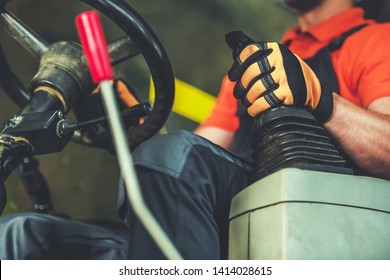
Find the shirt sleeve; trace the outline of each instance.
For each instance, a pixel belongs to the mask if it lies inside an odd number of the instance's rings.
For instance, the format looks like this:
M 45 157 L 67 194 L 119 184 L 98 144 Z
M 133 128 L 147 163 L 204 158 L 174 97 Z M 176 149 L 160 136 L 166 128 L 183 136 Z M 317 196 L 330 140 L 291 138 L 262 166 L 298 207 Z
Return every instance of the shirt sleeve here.
M 380 98 L 390 96 L 390 56 L 388 52 L 390 44 L 390 24 L 377 24 L 365 28 L 365 29 L 358 41 L 355 41 L 352 62 L 355 58 L 356 63 L 351 71 L 354 71 L 352 84 L 356 86 L 354 90 L 358 94 L 361 103 L 364 108 L 366 108 L 374 101 Z
M 233 91 L 235 83 L 230 81 L 226 75 L 222 81 L 220 90 L 213 109 L 210 115 L 202 124 L 202 126 L 212 126 L 216 127 L 233 132 L 237 131 L 239 124 L 239 119 L 237 115 L 237 101 L 233 95 Z

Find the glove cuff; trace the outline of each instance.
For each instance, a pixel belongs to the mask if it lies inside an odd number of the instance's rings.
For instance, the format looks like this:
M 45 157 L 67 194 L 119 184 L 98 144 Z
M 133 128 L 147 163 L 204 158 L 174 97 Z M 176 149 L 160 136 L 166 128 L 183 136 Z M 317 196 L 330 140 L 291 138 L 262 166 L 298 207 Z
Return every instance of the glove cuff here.
M 315 110 L 313 110 L 313 114 L 317 121 L 321 124 L 325 123 L 329 118 L 333 111 L 333 93 L 329 85 L 323 85 L 322 87 L 322 91 L 320 100 Z

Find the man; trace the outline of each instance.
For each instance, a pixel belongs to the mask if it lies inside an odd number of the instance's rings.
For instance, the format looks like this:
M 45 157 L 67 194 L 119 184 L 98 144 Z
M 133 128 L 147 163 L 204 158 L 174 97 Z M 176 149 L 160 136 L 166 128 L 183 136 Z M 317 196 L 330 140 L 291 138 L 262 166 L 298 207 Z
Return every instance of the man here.
M 387 74 L 390 68 L 390 60 L 385 52 L 390 43 L 388 24 L 380 25 L 364 18 L 362 9 L 353 8 L 353 0 L 290 0 L 285 3 L 298 11 L 299 26 L 287 32 L 283 40 L 297 56 L 284 47 L 276 43 L 252 43 L 238 51 L 233 46 L 241 43 L 233 38 L 228 39 L 235 52 L 235 62 L 224 80 L 212 116 L 194 132 L 219 145 L 215 145 L 188 132 L 181 132 L 152 138 L 140 146 L 134 153 L 134 159 L 146 201 L 184 258 L 201 259 L 227 258 L 228 213 L 231 198 L 248 185 L 248 179 L 251 168 L 248 162 L 220 147 L 246 155 L 245 151 L 237 150 L 237 146 L 249 150 L 245 141 L 234 145 L 242 118 L 236 115 L 238 105 L 232 94 L 246 101 L 247 111 L 251 116 L 257 116 L 270 107 L 289 105 L 308 107 L 327 131 L 335 138 L 353 161 L 369 175 L 390 179 L 390 161 L 388 144 L 390 137 L 390 91 L 390 78 Z M 140 259 L 160 258 L 164 257 L 124 201 L 121 213 L 130 227 L 130 258 Z M 327 85 L 328 81 L 320 81 L 314 72 L 299 56 L 307 60 L 329 45 L 328 51 L 337 77 L 337 91 Z M 293 79 L 286 73 L 299 73 Z M 266 76 L 270 84 L 260 81 Z M 259 65 L 267 65 L 265 73 Z M 343 37 L 341 44 L 336 42 L 339 37 Z
M 341 49 L 331 53 L 332 62 L 338 79 L 340 90 L 333 94 L 333 111 L 328 120 L 324 123 L 324 127 L 341 145 L 354 162 L 369 174 L 378 177 L 389 178 L 390 159 L 387 155 L 388 150 L 387 145 L 390 134 L 390 120 L 386 115 L 390 115 L 390 98 L 388 92 L 387 75 L 390 65 L 386 58 L 387 32 L 389 27 L 375 24 L 371 21 L 363 19 L 363 11 L 357 8 L 350 9 L 353 5 L 352 1 L 306 0 L 285 0 L 286 4 L 290 7 L 298 9 L 299 15 L 299 27 L 289 30 L 281 41 L 289 43 L 289 49 L 303 59 L 313 57 L 317 52 L 343 33 L 360 26 L 367 24 L 368 26 L 349 36 Z M 228 117 L 217 111 L 195 132 L 226 148 L 232 145 L 235 130 L 238 125 L 237 119 L 234 121 L 235 125 L 228 126 L 218 125 L 219 118 L 230 119 L 235 119 L 230 110 Z M 234 99 L 225 90 L 226 98 Z M 220 100 L 219 102 L 234 103 L 235 101 Z M 227 111 L 225 103 L 223 110 Z

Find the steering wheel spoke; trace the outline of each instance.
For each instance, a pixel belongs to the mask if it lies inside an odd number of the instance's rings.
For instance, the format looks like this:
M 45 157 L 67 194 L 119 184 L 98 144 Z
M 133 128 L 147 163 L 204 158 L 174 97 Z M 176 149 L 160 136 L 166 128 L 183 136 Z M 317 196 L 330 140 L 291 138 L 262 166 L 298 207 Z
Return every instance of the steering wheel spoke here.
M 44 40 L 27 26 L 22 22 L 10 13 L 3 10 L 0 14 L 0 23 L 3 29 L 31 54 L 34 57 L 39 60 L 42 56 L 48 49 L 49 46 L 47 42 Z
M 142 53 L 140 51 L 134 42 L 127 36 L 124 37 L 119 39 L 118 39 L 113 42 L 110 43 L 108 47 L 110 57 L 112 65 L 116 65 L 122 62 L 138 55 Z

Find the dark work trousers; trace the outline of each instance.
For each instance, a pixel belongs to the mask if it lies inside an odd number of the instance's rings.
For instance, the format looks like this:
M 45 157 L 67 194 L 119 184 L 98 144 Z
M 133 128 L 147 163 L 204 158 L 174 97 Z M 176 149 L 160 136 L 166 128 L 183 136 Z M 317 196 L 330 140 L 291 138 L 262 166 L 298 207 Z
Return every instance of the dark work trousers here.
M 201 137 L 185 131 L 180 131 L 174 133 L 153 137 L 138 147 L 133 153 L 133 157 L 145 201 L 184 259 L 227 259 L 229 213 L 231 198 L 247 186 L 250 172 L 250 165 L 244 160 Z M 125 198 L 124 188 L 120 188 L 119 199 L 119 213 L 129 226 L 130 232 L 130 240 L 129 245 L 130 259 L 164 259 L 164 256 L 135 215 Z
M 132 153 L 145 201 L 159 222 L 185 259 L 227 259 L 228 229 L 228 217 L 231 198 L 247 185 L 250 169 L 248 163 L 236 156 L 204 139 L 189 132 L 183 131 L 166 135 L 157 136 L 145 142 Z M 164 259 L 163 255 L 142 225 L 134 215 L 126 197 L 123 186 L 119 187 L 119 213 L 130 229 L 117 231 L 81 222 L 48 215 L 31 213 L 10 215 L 0 218 L 0 259 L 126 259 Z
M 62 218 L 50 215 L 33 213 L 28 213 L 24 214 L 15 214 L 6 216 L 0 218 L 0 259 L 41 259 L 45 260 L 50 259 L 85 259 L 89 260 L 104 259 L 126 259 L 128 254 L 128 231 L 107 229 L 102 227 L 86 223 Z

